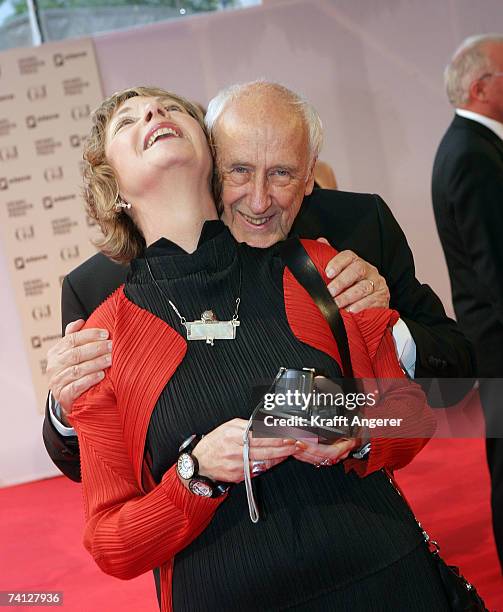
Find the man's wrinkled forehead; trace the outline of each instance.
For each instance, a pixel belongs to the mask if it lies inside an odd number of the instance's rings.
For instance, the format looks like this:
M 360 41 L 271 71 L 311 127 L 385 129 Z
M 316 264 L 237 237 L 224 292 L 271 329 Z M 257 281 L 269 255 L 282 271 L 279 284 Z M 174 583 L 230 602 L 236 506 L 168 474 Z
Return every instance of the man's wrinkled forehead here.
M 245 149 L 251 152 L 257 152 L 263 146 L 279 148 L 292 146 L 293 142 L 303 150 L 296 153 L 308 153 L 308 137 L 307 128 L 300 112 L 291 103 L 281 100 L 275 99 L 271 96 L 257 95 L 237 99 L 228 103 L 222 112 L 214 129 L 214 141 L 218 153 L 225 154 L 220 148 L 220 144 L 228 146 L 230 142 L 239 149 Z
M 495 64 L 495 68 L 499 70 L 503 65 L 503 43 L 496 42 L 486 44 L 485 52 L 488 57 L 493 64 Z

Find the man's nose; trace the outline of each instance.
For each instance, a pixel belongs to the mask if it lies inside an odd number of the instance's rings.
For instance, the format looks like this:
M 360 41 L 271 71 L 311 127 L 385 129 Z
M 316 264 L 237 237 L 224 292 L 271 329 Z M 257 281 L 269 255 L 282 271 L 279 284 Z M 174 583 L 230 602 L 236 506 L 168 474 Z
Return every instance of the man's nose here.
M 257 215 L 263 214 L 267 211 L 271 204 L 267 183 L 266 181 L 256 178 L 253 183 L 250 201 L 250 211 Z
M 157 116 L 166 117 L 167 113 L 163 106 L 155 102 L 150 102 L 145 106 L 144 113 L 144 117 L 146 123 L 150 122 L 153 118 Z

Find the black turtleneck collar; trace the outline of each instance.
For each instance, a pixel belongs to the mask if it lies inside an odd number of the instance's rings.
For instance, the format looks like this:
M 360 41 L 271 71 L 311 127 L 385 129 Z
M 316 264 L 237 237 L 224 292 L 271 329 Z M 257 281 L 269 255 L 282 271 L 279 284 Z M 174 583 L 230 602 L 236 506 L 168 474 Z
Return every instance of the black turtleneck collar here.
M 143 257 L 154 257 L 168 255 L 179 255 L 188 254 L 184 249 L 174 242 L 164 237 L 162 237 L 153 243 L 144 250 Z M 213 239 L 225 229 L 225 226 L 221 220 L 208 220 L 204 222 L 196 250 L 206 242 Z
M 203 271 L 210 273 L 225 270 L 235 262 L 237 256 L 236 243 L 226 226 L 219 220 L 209 220 L 204 223 L 196 250 L 192 253 L 188 253 L 177 244 L 165 238 L 161 238 L 145 249 L 143 256 L 135 259 L 131 262 L 131 272 L 127 282 L 150 282 L 151 278 L 147 263 L 147 260 L 156 280 L 162 279 L 177 278 Z

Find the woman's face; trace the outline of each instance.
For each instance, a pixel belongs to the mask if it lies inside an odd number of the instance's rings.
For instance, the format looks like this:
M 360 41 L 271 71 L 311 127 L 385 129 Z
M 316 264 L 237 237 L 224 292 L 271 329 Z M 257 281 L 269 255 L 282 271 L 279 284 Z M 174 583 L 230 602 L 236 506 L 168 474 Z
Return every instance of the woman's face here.
M 150 185 L 161 184 L 163 173 L 176 167 L 192 169 L 195 177 L 209 179 L 212 168 L 212 159 L 205 134 L 197 120 L 190 115 L 180 103 L 167 97 L 144 97 L 139 96 L 128 99 L 116 109 L 110 120 L 106 131 L 105 154 L 117 177 L 121 196 L 126 200 L 142 194 Z

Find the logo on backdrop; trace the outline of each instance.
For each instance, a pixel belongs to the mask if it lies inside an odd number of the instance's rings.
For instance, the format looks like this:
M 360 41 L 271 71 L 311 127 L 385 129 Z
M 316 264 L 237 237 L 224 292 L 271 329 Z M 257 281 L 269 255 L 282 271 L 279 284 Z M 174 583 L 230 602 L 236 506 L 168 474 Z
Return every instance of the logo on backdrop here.
M 35 337 L 31 337 L 31 344 L 33 349 L 41 348 L 42 344 L 42 342 L 40 336 L 33 336 Z
M 16 228 L 15 232 L 15 236 L 18 241 L 24 241 L 29 240 L 34 238 L 35 234 L 33 225 L 28 225 L 26 226 L 21 226 Z
M 79 257 L 79 245 L 74 245 L 70 247 L 64 247 L 60 249 L 60 257 L 63 261 L 67 261 L 75 259 Z
M 41 85 L 39 86 L 32 86 L 27 89 L 27 98 L 32 102 L 43 99 L 47 97 L 47 89 L 46 85 Z
M 26 124 L 29 129 L 35 128 L 40 123 L 51 121 L 59 119 L 59 113 L 53 113 L 55 114 L 42 115 L 38 116 L 30 115 L 26 117 Z
M 52 182 L 62 180 L 64 175 L 62 166 L 55 166 L 51 167 L 47 167 L 44 171 L 43 174 L 45 181 L 49 183 Z
M 49 304 L 45 304 L 43 305 L 34 307 L 31 312 L 32 317 L 35 321 L 39 321 L 47 319 L 51 317 L 51 308 Z
M 88 104 L 80 105 L 72 107 L 71 111 L 70 111 L 72 119 L 76 121 L 81 120 L 87 119 L 90 115 L 91 111 L 89 103 Z
M 72 193 L 70 194 L 65 194 L 54 197 L 50 196 L 44 196 L 42 199 L 42 204 L 44 209 L 50 209 L 54 207 L 54 204 L 71 201 L 76 199 L 76 193 Z
M 49 209 L 53 208 L 53 201 L 52 197 L 48 196 L 47 196 L 42 199 L 43 208 L 45 209 Z
M 11 185 L 24 182 L 31 180 L 31 175 L 25 175 L 23 176 L 17 176 L 9 178 L 5 177 L 0 177 L 0 190 L 7 190 Z
M 88 54 L 86 50 L 76 52 L 64 54 L 60 53 L 53 54 L 53 61 L 55 66 L 58 67 L 64 66 L 65 62 L 71 61 L 77 59 L 86 58 Z
M 6 118 L 7 119 L 0 119 L 0 137 L 2 137 L 9 136 L 14 129 L 16 129 L 17 125 L 17 124 Z
M 26 57 L 18 58 L 18 67 L 20 74 L 33 74 L 38 73 L 39 69 L 45 65 L 45 61 L 40 59 L 35 56 L 30 56 Z
M 4 162 L 11 161 L 18 158 L 18 151 L 17 146 L 13 145 L 0 148 L 0 162 Z

